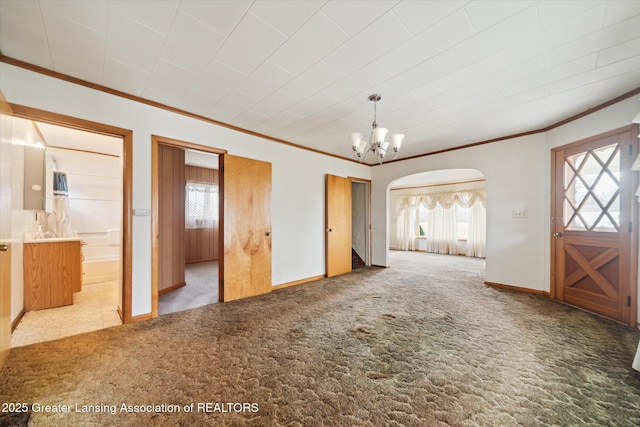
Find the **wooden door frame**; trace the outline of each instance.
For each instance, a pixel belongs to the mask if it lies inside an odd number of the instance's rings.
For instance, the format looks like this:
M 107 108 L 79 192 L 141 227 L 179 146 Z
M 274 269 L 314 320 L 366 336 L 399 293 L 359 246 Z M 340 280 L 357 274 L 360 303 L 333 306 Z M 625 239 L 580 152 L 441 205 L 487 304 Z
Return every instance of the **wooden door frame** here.
M 27 119 L 74 129 L 121 138 L 123 142 L 123 163 L 122 214 L 122 275 L 121 279 L 122 295 L 120 316 L 124 324 L 144 320 L 132 315 L 132 181 L 133 161 L 132 157 L 133 137 L 133 131 L 128 129 L 91 121 L 38 109 L 15 104 L 10 104 L 15 117 Z
M 368 249 L 367 260 L 365 260 L 365 264 L 368 266 L 372 265 L 372 205 L 372 181 L 368 179 L 353 177 L 349 176 L 348 179 L 352 181 L 352 183 L 355 182 L 366 184 L 368 188 L 367 220 L 368 222 L 367 233 Z M 353 198 L 353 192 L 352 195 Z
M 557 254 L 555 241 L 552 237 L 556 217 L 561 216 L 556 214 L 557 210 L 563 208 L 554 205 L 557 194 L 555 184 L 557 177 L 556 169 L 558 166 L 556 162 L 556 153 L 580 145 L 624 132 L 630 131 L 633 139 L 639 133 L 639 125 L 635 124 L 619 128 L 551 149 L 551 181 L 550 218 L 551 218 L 549 239 L 550 245 L 550 298 L 558 299 L 560 284 L 556 284 L 556 258 Z M 638 225 L 638 204 L 636 199 L 632 194 L 629 216 L 632 227 L 629 246 L 630 265 L 629 280 L 631 303 L 629 310 L 629 327 L 637 328 L 638 292 Z M 638 185 L 638 174 L 630 171 L 631 175 L 630 180 L 631 194 Z M 631 144 L 634 148 L 633 156 L 638 155 L 638 141 Z M 621 152 L 625 149 L 621 147 Z
M 223 156 L 228 152 L 226 150 L 156 135 L 152 135 L 152 207 L 151 211 L 152 227 L 152 266 L 151 270 L 152 286 L 151 292 L 152 306 L 151 317 L 154 318 L 158 316 L 158 301 L 159 293 L 158 289 L 159 271 L 159 235 L 160 231 L 158 219 L 159 209 L 159 145 L 168 146 L 185 150 L 188 149 L 219 155 L 219 167 L 222 167 L 224 161 Z M 219 194 L 220 198 L 219 208 L 222 213 L 224 195 L 224 186 L 222 180 L 219 181 L 220 190 Z M 220 244 L 223 240 L 223 218 L 220 216 L 219 225 L 219 248 L 223 248 Z M 220 252 L 219 257 L 219 271 L 221 271 L 225 257 Z M 220 274 L 218 286 L 220 287 Z
M 11 297 L 12 289 L 11 276 L 13 260 L 11 236 L 12 232 L 11 224 L 9 224 L 8 237 L 0 232 L 0 243 L 6 246 L 3 249 L 4 253 L 0 253 L 0 370 L 8 358 L 11 350 L 11 333 L 12 329 L 11 306 Z M 6 142 L 0 142 L 0 151 L 7 150 L 8 154 L 12 154 L 11 144 L 13 135 L 13 111 L 0 89 L 0 115 L 7 117 L 7 127 L 2 129 L 3 133 L 6 132 L 8 137 Z M 11 211 L 13 206 L 12 198 L 13 176 L 9 175 L 9 182 L 4 183 L 11 191 L 8 195 Z M 8 216 L 8 222 L 11 223 L 12 212 L 3 213 Z M 6 144 L 4 148 L 1 145 Z M 7 237 L 7 241 L 3 240 Z

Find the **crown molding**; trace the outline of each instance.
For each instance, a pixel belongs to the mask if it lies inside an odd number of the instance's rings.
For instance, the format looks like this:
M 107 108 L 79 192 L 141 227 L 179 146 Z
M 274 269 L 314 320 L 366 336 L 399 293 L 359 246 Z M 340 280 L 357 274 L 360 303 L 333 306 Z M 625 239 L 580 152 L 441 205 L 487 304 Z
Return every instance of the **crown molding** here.
M 239 127 L 164 104 L 80 79 L 19 60 L 0 53 L 0 61 L 24 69 L 113 95 L 199 120 L 212 124 L 281 144 L 347 161 L 365 165 L 370 167 L 381 166 L 380 164 L 372 164 L 362 163 L 357 160 L 312 148 Z M 545 127 L 538 129 L 504 136 L 430 152 L 388 161 L 382 163 L 385 165 L 469 148 L 520 137 L 543 133 L 593 113 L 633 96 L 640 94 L 640 87 L 630 91 L 580 113 L 569 117 Z

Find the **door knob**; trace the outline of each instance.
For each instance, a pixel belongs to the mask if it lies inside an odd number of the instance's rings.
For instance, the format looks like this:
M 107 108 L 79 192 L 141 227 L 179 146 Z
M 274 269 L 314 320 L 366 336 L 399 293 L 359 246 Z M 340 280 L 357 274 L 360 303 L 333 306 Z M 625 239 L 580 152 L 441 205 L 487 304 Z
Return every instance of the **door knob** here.
M 561 232 L 554 232 L 553 235 L 555 237 L 562 237 L 563 235 L 563 233 Z
M 326 232 L 332 232 L 332 229 L 330 228 L 326 230 L 328 231 Z
M 267 236 L 271 236 L 272 234 L 272 232 L 266 232 L 265 235 Z
M 9 247 L 7 244 L 4 244 L 0 245 L 0 251 L 4 251 L 2 252 L 8 251 Z

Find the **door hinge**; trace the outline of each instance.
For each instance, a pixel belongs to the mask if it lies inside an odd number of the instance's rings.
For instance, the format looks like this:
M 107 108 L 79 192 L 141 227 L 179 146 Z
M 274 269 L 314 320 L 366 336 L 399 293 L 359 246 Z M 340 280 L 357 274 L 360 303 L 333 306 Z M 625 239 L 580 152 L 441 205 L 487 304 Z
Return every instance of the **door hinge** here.
M 629 155 L 632 156 L 633 154 L 633 144 L 629 144 L 628 147 Z
M 220 167 L 219 172 L 224 173 L 224 168 L 225 170 L 224 166 L 222 167 Z
M 631 298 L 629 295 L 627 298 L 627 306 L 630 307 L 631 307 Z
M 224 280 L 221 280 L 220 283 L 221 287 L 224 287 Z
M 633 230 L 633 224 L 630 220 L 628 223 L 628 232 L 632 232 Z

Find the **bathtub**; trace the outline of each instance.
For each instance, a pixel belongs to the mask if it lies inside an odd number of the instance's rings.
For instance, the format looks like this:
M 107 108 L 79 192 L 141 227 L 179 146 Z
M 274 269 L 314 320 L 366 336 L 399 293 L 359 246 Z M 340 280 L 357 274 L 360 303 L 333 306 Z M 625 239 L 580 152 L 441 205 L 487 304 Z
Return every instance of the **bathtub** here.
M 83 258 L 82 269 L 83 267 L 83 284 L 88 284 L 108 281 L 119 280 L 121 268 L 120 263 L 120 244 L 114 244 L 113 239 L 110 239 L 108 233 L 77 233 L 78 237 L 82 238 L 83 244 L 82 248 Z
M 82 264 L 83 272 L 82 284 L 87 284 L 118 280 L 120 271 L 120 260 L 108 258 L 94 257 L 89 258 L 85 257 Z

